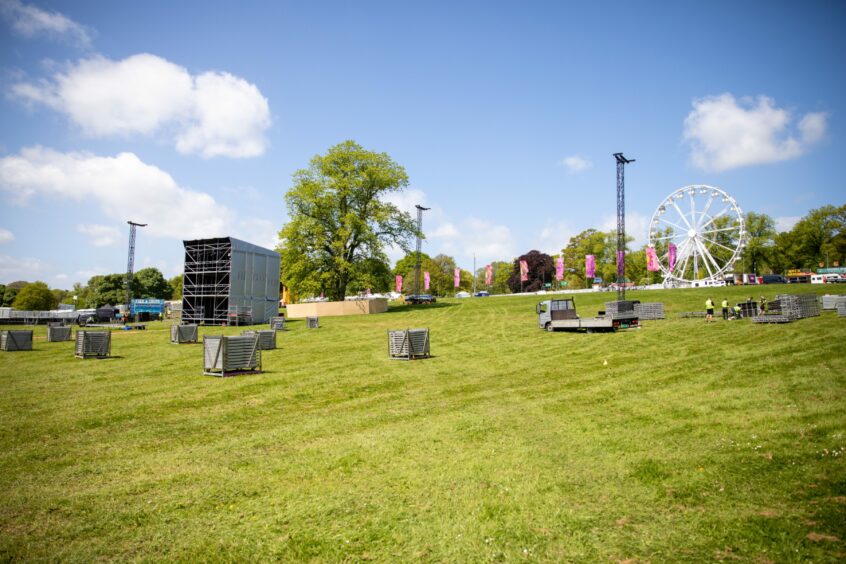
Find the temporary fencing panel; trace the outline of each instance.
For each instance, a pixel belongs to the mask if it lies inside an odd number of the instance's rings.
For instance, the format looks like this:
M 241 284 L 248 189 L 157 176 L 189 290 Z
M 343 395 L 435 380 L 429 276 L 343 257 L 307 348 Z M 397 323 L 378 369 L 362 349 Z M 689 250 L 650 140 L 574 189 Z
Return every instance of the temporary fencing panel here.
M 198 325 L 194 324 L 188 324 L 184 325 L 171 325 L 171 343 L 175 344 L 192 343 L 198 343 Z
M 224 376 L 243 371 L 261 371 L 261 353 L 258 347 L 258 335 L 245 336 L 205 336 L 203 341 L 204 369 L 204 375 Z
M 81 358 L 95 357 L 100 358 L 109 357 L 111 352 L 111 331 L 103 331 L 78 330 L 76 338 L 75 356 Z
M 260 350 L 269 350 L 276 349 L 276 331 L 271 329 L 271 330 L 255 330 L 242 331 L 241 335 L 250 336 L 258 336 L 258 345 Z
M 50 342 L 71 341 L 72 337 L 72 328 L 69 326 L 47 326 L 47 341 Z
M 4 330 L 0 332 L 0 350 L 9 352 L 14 351 L 30 351 L 33 347 L 33 330 Z
M 430 356 L 430 350 L 429 331 L 427 327 L 422 329 L 390 330 L 388 332 L 389 358 L 396 359 L 409 360 L 414 358 Z

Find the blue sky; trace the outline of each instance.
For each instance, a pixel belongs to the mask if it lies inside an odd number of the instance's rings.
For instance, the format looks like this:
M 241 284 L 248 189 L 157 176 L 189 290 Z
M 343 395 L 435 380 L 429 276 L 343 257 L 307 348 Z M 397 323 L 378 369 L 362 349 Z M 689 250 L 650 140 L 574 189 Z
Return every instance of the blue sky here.
M 732 193 L 744 210 L 770 214 L 785 228 L 813 207 L 846 202 L 846 188 L 838 173 L 843 152 L 846 87 L 846 4 L 839 2 L 432 2 L 428 3 L 376 2 L 39 2 L 0 0 L 0 283 L 38 279 L 64 289 L 95 274 L 125 271 L 129 219 L 151 223 L 138 234 L 136 267 L 157 266 L 169 277 L 182 271 L 182 238 L 232 235 L 260 245 L 272 245 L 286 218 L 283 198 L 294 171 L 336 143 L 352 138 L 368 149 L 387 152 L 408 171 L 411 186 L 395 203 L 409 210 L 418 202 L 433 208 L 424 216 L 425 252 L 452 254 L 465 269 L 492 260 L 508 260 L 533 248 L 555 252 L 583 228 L 613 228 L 615 211 L 615 151 L 637 160 L 626 171 L 628 229 L 642 245 L 650 217 L 663 198 L 683 185 L 704 183 Z

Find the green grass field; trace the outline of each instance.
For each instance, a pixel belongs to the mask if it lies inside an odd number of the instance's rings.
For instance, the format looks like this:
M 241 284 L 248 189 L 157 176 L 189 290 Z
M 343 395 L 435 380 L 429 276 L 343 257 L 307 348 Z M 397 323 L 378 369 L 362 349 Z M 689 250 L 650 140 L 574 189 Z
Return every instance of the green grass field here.
M 735 560 L 757 562 L 844 561 L 846 547 L 846 320 L 832 312 L 783 326 L 676 318 L 676 312 L 703 310 L 705 298 L 761 296 L 761 288 L 630 293 L 630 298 L 665 302 L 669 320 L 644 322 L 643 329 L 612 334 L 546 333 L 536 327 L 535 296 L 442 301 L 434 306 L 396 307 L 381 315 L 321 319 L 321 329 L 307 330 L 302 320 L 291 321 L 274 350 L 263 353 L 264 373 L 222 379 L 202 375 L 202 345 L 170 345 L 167 325 L 153 324 L 147 331 L 113 333 L 113 360 L 75 360 L 72 343 L 46 343 L 44 327 L 37 328 L 34 352 L 0 353 L 0 560 L 361 561 L 680 561 Z M 410 362 L 388 360 L 386 329 L 430 327 L 433 358 Z M 576 295 L 579 313 L 592 316 L 612 294 Z M 807 286 L 801 292 L 846 292 L 846 288 Z M 201 328 L 201 334 L 237 334 L 239 329 Z M 767 286 L 767 297 L 796 288 Z

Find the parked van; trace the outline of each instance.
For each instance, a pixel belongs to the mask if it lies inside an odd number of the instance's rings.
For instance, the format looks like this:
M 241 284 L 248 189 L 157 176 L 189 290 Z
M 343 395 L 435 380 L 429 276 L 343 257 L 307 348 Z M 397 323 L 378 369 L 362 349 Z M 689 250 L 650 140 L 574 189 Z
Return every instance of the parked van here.
M 779 275 L 764 275 L 762 278 L 762 284 L 786 284 L 788 283 L 787 279 L 783 276 Z
M 811 283 L 817 284 L 834 283 L 841 283 L 846 282 L 846 278 L 843 278 L 840 274 L 834 273 L 832 274 L 817 274 L 811 276 Z

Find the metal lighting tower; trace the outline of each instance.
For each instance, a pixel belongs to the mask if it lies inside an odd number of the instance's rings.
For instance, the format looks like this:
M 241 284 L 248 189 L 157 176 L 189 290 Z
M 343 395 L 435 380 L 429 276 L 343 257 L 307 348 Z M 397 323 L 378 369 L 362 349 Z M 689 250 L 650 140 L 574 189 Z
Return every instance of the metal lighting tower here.
M 625 249 L 626 245 L 625 224 L 625 199 L 624 176 L 624 168 L 626 164 L 635 162 L 635 159 L 628 159 L 624 157 L 622 153 L 614 153 L 617 165 L 617 251 L 616 255 L 617 265 L 617 301 L 625 300 Z
M 125 321 L 129 319 L 131 304 L 132 293 L 131 288 L 131 283 L 133 278 L 134 258 L 135 249 L 136 227 L 143 227 L 148 225 L 128 221 L 127 223 L 130 225 L 128 259 L 126 279 L 126 300 L 124 317 Z
M 430 209 L 431 208 L 426 208 L 418 204 L 415 206 L 417 210 L 417 230 L 418 232 L 416 242 L 415 282 L 415 295 L 420 295 L 420 290 L 421 248 L 422 244 L 422 212 Z

